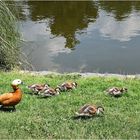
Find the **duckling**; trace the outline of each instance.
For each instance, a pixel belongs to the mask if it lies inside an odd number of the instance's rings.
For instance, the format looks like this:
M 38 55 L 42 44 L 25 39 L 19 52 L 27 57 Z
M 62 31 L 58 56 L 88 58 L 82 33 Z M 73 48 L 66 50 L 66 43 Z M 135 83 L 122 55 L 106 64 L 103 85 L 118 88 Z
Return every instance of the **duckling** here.
M 127 92 L 127 88 L 124 88 L 112 87 L 113 88 L 109 88 L 109 89 L 105 91 L 112 96 L 117 97 L 123 96 L 121 95 Z
M 42 95 L 44 97 L 48 97 L 55 96 L 60 94 L 60 92 L 59 88 L 56 88 L 54 89 L 50 87 L 41 93 L 39 94 Z
M 76 88 L 77 87 L 77 83 L 75 82 L 66 82 L 62 83 L 62 84 L 57 86 L 60 90 L 60 91 L 64 92 L 62 91 L 68 91 Z
M 39 93 L 44 91 L 48 89 L 50 85 L 48 84 L 34 84 L 27 87 L 32 91 L 33 91 L 34 94 L 39 94 Z
M 20 79 L 15 79 L 12 83 L 11 85 L 13 89 L 13 92 L 5 93 L 1 95 L 0 96 L 0 102 L 1 108 L 9 107 L 12 106 L 14 110 L 16 110 L 15 106 L 21 101 L 22 97 L 22 92 L 20 88 L 19 87 L 20 84 L 24 84 L 23 83 Z
M 90 117 L 98 115 L 101 113 L 104 114 L 104 108 L 100 106 L 90 105 L 91 104 L 87 104 L 83 106 L 82 106 L 78 112 L 76 112 L 76 115 L 79 117 L 83 117 L 87 116 Z

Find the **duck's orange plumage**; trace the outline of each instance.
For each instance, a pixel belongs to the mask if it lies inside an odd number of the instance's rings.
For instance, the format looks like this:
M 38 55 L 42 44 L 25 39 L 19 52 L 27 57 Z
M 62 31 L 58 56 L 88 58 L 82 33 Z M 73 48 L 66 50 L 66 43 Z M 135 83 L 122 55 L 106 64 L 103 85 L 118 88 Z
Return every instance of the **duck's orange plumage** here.
M 2 105 L 2 107 L 11 106 L 13 106 L 15 109 L 15 105 L 16 105 L 20 102 L 22 98 L 22 94 L 21 89 L 17 86 L 22 83 L 20 79 L 17 79 L 12 82 L 12 86 L 14 91 L 13 92 L 5 93 L 1 95 L 0 96 L 0 105 Z

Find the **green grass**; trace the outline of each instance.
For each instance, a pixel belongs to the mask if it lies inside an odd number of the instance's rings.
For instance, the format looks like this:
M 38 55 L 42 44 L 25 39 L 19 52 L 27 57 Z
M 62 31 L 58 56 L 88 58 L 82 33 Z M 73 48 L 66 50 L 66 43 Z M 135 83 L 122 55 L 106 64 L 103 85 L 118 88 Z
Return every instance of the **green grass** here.
M 30 91 L 23 85 L 21 87 L 23 94 L 23 98 L 21 102 L 16 106 L 17 112 L 0 112 L 0 139 L 39 139 L 43 138 L 48 139 L 139 139 L 140 137 L 140 79 L 124 79 L 112 78 L 98 77 L 84 78 L 77 75 L 57 75 L 35 76 L 28 74 L 22 74 L 15 72 L 11 72 L 7 73 L 1 72 L 0 75 L 0 94 L 11 90 L 10 84 L 13 79 L 19 78 L 27 84 L 39 83 L 43 83 L 47 82 L 53 87 L 65 81 L 70 80 L 76 81 L 78 83 L 78 87 L 75 91 L 65 92 L 58 96 L 44 99 L 38 98 L 37 96 L 29 95 Z M 103 117 L 96 117 L 84 120 L 80 119 L 73 119 L 74 114 L 80 107 L 87 103 L 102 105 L 105 109 L 105 113 Z M 128 93 L 120 98 L 114 98 L 105 94 L 103 91 L 111 86 L 124 86 L 128 88 Z

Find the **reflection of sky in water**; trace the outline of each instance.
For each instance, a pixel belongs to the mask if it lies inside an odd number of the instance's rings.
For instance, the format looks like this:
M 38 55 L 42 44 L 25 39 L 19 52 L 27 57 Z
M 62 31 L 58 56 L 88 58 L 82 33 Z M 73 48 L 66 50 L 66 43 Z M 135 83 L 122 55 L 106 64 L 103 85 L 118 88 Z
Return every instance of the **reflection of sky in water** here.
M 130 73 L 139 72 L 140 65 L 136 62 L 139 60 L 139 43 L 140 23 L 140 17 L 137 12 L 132 12 L 130 16 L 126 18 L 122 21 L 115 21 L 113 15 L 108 16 L 105 11 L 101 10 L 99 13 L 99 18 L 93 23 L 89 23 L 88 28 L 82 31 L 84 34 L 76 34 L 76 38 L 81 42 L 77 45 L 75 50 L 73 51 L 67 48 L 64 48 L 66 39 L 63 37 L 53 37 L 48 26 L 49 22 L 49 18 L 45 21 L 41 21 L 40 23 L 27 20 L 22 22 L 23 26 L 21 29 L 25 40 L 29 41 L 28 45 L 23 48 L 25 52 L 34 66 L 36 70 L 47 70 L 63 72 L 73 72 L 77 71 L 86 72 L 104 72 L 119 73 L 128 72 Z
M 131 40 L 132 37 L 134 37 L 139 34 L 140 30 L 140 18 L 139 13 L 133 12 L 129 15 L 129 17 L 122 21 L 118 21 L 116 22 L 114 18 L 112 17 L 114 16 L 108 16 L 107 18 L 105 11 L 101 12 L 100 13 L 100 17 L 96 23 L 97 25 L 97 27 L 102 35 L 105 37 L 111 37 L 109 38 L 121 41 L 127 41 Z
M 66 50 L 64 47 L 65 42 L 65 38 L 61 37 L 57 37 L 53 38 L 53 37 L 51 34 L 49 29 L 46 30 L 46 27 L 47 21 L 38 24 L 31 21 L 27 21 L 22 23 L 23 28 L 21 28 L 22 35 L 24 39 L 24 40 L 28 42 L 23 48 L 23 50 L 28 57 L 32 64 L 35 68 L 36 71 L 37 67 L 39 70 L 41 67 L 41 70 L 48 70 L 47 66 L 48 67 L 49 65 L 49 69 L 54 69 L 52 70 L 57 71 L 55 67 L 58 67 L 58 65 L 53 63 L 51 57 L 54 56 L 58 55 L 58 53 L 63 52 L 68 53 L 72 51 L 67 48 Z

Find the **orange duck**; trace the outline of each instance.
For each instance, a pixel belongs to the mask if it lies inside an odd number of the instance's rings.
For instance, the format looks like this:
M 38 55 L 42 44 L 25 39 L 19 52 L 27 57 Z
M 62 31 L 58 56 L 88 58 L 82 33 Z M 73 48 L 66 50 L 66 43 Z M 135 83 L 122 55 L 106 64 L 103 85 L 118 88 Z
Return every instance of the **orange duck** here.
M 57 86 L 60 90 L 61 91 L 68 91 L 76 88 L 77 87 L 77 83 L 75 82 L 66 82 L 62 83 L 62 84 Z
M 15 105 L 16 105 L 20 102 L 22 97 L 22 93 L 20 88 L 18 86 L 23 83 L 20 79 L 17 79 L 13 81 L 11 85 L 14 91 L 13 92 L 5 93 L 1 95 L 0 96 L 0 101 L 1 109 L 5 107 L 9 107 L 12 106 L 15 111 L 16 109 L 15 110 Z

